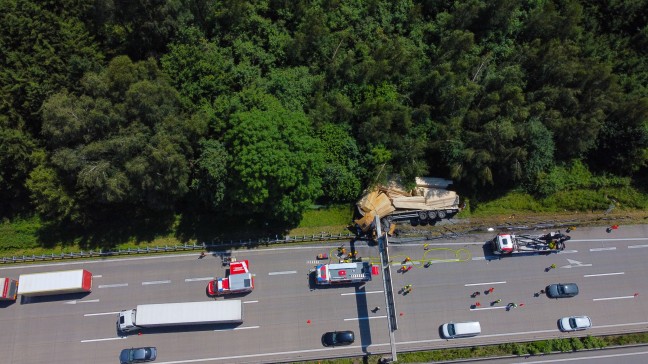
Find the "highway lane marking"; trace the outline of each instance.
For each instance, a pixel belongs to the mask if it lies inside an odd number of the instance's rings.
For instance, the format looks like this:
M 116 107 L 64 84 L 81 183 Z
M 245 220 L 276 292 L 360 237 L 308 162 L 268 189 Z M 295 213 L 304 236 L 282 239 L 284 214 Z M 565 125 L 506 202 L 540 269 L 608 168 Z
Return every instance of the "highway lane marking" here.
M 615 272 L 617 273 L 612 273 L 594 274 L 584 275 L 584 277 L 590 277 L 607 276 L 618 275 L 622 275 L 625 273 L 623 272 Z
M 555 359 L 536 361 L 524 361 L 524 363 L 533 364 L 552 363 L 559 362 L 574 361 L 583 360 L 602 359 L 609 358 L 630 356 L 637 355 L 643 355 L 648 354 L 648 350 L 643 352 L 625 353 L 615 354 L 597 355 L 572 358 Z
M 368 317 L 350 318 L 344 319 L 344 321 L 351 321 L 366 320 L 382 318 L 387 318 L 387 316 L 371 316 L 373 317 Z
M 639 237 L 635 238 L 622 238 L 602 239 L 572 239 L 568 241 L 573 242 L 588 242 L 593 241 L 595 242 L 600 241 L 604 242 L 608 241 L 637 241 L 648 240 L 648 238 L 644 238 Z
M 66 304 L 70 304 L 85 303 L 89 303 L 98 302 L 101 300 L 97 299 L 93 299 L 94 300 L 78 300 L 68 301 L 64 303 Z
M 380 290 L 382 291 L 377 291 L 363 292 L 359 292 L 345 293 L 341 293 L 341 296 L 354 295 L 356 295 L 361 294 L 359 295 L 366 294 L 379 293 L 383 293 L 384 291 Z
M 240 327 L 225 329 L 217 329 L 212 331 L 227 331 L 238 330 L 255 329 L 261 327 L 259 326 L 248 326 L 246 327 Z
M 463 286 L 469 287 L 467 286 L 472 286 L 489 285 L 503 284 L 508 283 L 505 281 L 498 281 L 500 282 L 496 282 L 478 283 L 466 284 Z
M 212 277 L 203 277 L 199 278 L 191 278 L 185 279 L 185 282 L 205 281 L 209 281 L 215 279 Z
M 249 303 L 256 303 L 260 302 L 257 300 L 253 300 L 255 301 L 245 301 L 243 302 L 244 304 Z
M 618 297 L 598 298 L 593 299 L 593 301 L 604 301 L 609 300 L 626 299 L 635 298 L 635 296 L 620 296 Z
M 84 314 L 84 317 L 96 316 L 109 315 L 113 315 L 121 313 L 119 312 L 107 312 L 103 313 L 98 313 L 88 314 Z
M 125 339 L 128 337 L 116 337 L 112 338 L 94 339 L 85 340 L 81 340 L 81 343 L 94 342 L 104 341 L 117 340 Z
M 570 259 L 567 259 L 569 265 L 563 266 L 559 268 L 565 268 L 584 267 L 588 267 L 593 265 L 591 264 L 583 264 L 582 262 Z
M 608 247 L 604 248 L 595 248 L 589 249 L 590 252 L 603 251 L 617 250 L 616 249 L 616 247 Z
M 562 250 L 564 251 L 560 251 L 556 254 L 569 254 L 578 253 L 578 250 Z
M 648 245 L 635 245 L 631 246 L 628 246 L 629 249 L 642 248 L 648 248 Z
M 496 307 L 492 307 L 476 308 L 471 308 L 470 311 L 486 310 L 501 309 L 506 309 L 506 306 L 494 306 Z
M 148 285 L 163 284 L 167 284 L 172 282 L 169 280 L 165 280 L 163 281 L 156 281 L 142 282 L 142 285 Z
M 278 272 L 269 272 L 268 275 L 282 275 L 291 274 L 295 274 L 298 272 L 296 271 L 282 271 Z
M 93 275 L 93 278 L 101 278 L 104 276 L 100 275 Z
M 592 327 L 594 328 L 609 328 L 616 327 L 629 326 L 644 325 L 648 325 L 648 322 L 636 322 L 638 323 L 632 323 L 618 324 L 602 325 L 598 325 Z
M 111 288 L 120 287 L 124 287 L 128 286 L 128 283 L 124 283 L 120 284 L 116 284 L 104 285 L 99 285 L 98 288 Z

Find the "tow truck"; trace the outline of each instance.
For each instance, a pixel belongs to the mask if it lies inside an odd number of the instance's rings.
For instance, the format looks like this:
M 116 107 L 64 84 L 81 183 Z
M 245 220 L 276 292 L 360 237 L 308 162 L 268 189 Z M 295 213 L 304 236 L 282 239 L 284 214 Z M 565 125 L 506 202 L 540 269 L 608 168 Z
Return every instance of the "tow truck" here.
M 249 270 L 249 264 L 248 260 L 244 260 L 238 261 L 233 258 L 229 262 L 229 275 L 224 278 L 217 278 L 209 282 L 207 289 L 208 294 L 212 296 L 217 296 L 230 294 L 251 292 L 254 288 L 254 275 Z
M 559 231 L 540 235 L 520 234 L 517 235 L 505 233 L 498 234 L 491 242 L 491 246 L 494 254 L 499 255 L 510 255 L 520 253 L 556 253 L 565 249 L 565 242 L 571 238 L 570 236 L 563 234 Z

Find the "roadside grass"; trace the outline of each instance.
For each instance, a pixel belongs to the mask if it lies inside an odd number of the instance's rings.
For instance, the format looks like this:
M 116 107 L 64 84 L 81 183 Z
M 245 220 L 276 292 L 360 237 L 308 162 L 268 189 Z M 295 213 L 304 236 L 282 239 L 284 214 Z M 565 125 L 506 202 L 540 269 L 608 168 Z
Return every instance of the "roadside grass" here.
M 196 242 L 215 242 L 241 239 L 255 241 L 260 238 L 272 238 L 283 235 L 294 236 L 318 235 L 322 233 L 339 234 L 349 234 L 347 227 L 352 221 L 355 206 L 351 203 L 329 206 L 318 206 L 306 211 L 297 227 L 286 232 L 271 231 L 267 226 L 260 226 L 244 221 L 224 221 L 217 217 L 193 215 L 178 215 L 164 218 L 170 222 L 168 229 L 156 229 L 156 224 L 145 226 L 135 223 L 115 236 L 97 234 L 100 244 L 91 242 L 94 237 L 79 238 L 72 232 L 48 232 L 38 217 L 19 218 L 12 221 L 3 221 L 0 225 L 0 255 L 5 256 L 56 254 L 86 250 L 97 250 L 102 246 L 112 249 L 122 249 L 189 244 Z M 560 216 L 573 220 L 585 215 L 600 215 L 613 206 L 613 214 L 635 216 L 624 220 L 623 224 L 632 222 L 643 223 L 647 217 L 644 210 L 648 209 L 648 194 L 632 186 L 603 187 L 595 190 L 578 189 L 567 191 L 559 191 L 548 197 L 540 199 L 521 191 L 512 191 L 487 201 L 476 201 L 466 200 L 467 207 L 456 216 L 460 219 L 466 219 L 471 224 L 499 221 L 509 221 L 516 216 L 535 217 Z
M 416 363 L 458 360 L 499 357 L 539 355 L 562 352 L 572 352 L 581 350 L 598 349 L 613 346 L 648 343 L 648 333 L 635 333 L 623 335 L 592 336 L 552 339 L 527 342 L 453 348 L 412 352 L 398 353 L 398 363 Z M 386 355 L 371 355 L 364 357 L 354 357 L 325 360 L 293 362 L 297 364 L 354 364 L 358 363 L 369 364 L 377 364 L 382 356 L 390 356 Z

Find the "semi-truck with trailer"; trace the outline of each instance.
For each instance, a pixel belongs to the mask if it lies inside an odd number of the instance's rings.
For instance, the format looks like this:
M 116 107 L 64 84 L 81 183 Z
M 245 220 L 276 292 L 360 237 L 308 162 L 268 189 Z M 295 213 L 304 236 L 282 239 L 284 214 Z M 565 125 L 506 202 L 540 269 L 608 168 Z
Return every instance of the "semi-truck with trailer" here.
M 209 282 L 207 287 L 208 295 L 215 296 L 251 292 L 254 288 L 254 275 L 249 270 L 249 264 L 248 260 L 244 260 L 238 261 L 234 260 L 229 263 L 229 276 L 222 278 L 218 278 Z
M 363 261 L 358 262 L 343 263 L 327 264 L 323 264 L 317 265 L 315 269 L 316 279 L 316 284 L 321 285 L 349 284 L 366 282 L 372 280 L 372 266 L 369 262 Z
M 565 249 L 565 242 L 571 238 L 570 236 L 563 234 L 559 231 L 540 235 L 522 234 L 517 234 L 499 233 L 491 242 L 492 252 L 497 255 L 508 255 L 524 253 L 556 253 Z
M 21 274 L 18 280 L 18 294 L 27 297 L 62 294 L 90 292 L 92 287 L 92 273 L 84 269 L 79 269 L 75 270 L 61 271 L 43 273 Z
M 14 279 L 10 278 L 0 278 L 0 301 L 12 301 L 16 300 L 18 287 L 18 281 Z
M 147 304 L 139 305 L 134 309 L 124 310 L 120 312 L 117 324 L 118 330 L 123 333 L 127 333 L 144 328 L 197 325 L 243 323 L 243 305 L 241 300 L 223 300 L 221 301 L 211 301 L 153 304 Z
M 448 189 L 453 181 L 440 178 L 428 177 L 416 177 L 414 188 L 406 188 L 398 176 L 393 176 L 386 185 L 380 185 L 366 191 L 362 198 L 356 203 L 360 217 L 354 221 L 359 234 L 370 232 L 373 228 L 375 215 L 380 217 L 383 227 L 391 226 L 393 221 L 406 220 L 418 222 L 432 222 L 453 216 L 461 210 L 460 201 L 458 194 Z

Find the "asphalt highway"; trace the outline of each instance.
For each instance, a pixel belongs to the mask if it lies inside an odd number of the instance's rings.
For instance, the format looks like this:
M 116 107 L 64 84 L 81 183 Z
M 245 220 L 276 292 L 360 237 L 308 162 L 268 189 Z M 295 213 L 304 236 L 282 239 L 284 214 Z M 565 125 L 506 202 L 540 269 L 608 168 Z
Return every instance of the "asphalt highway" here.
M 334 257 L 338 242 L 325 245 L 233 251 L 233 256 L 250 261 L 251 271 L 256 274 L 256 289 L 249 294 L 237 297 L 244 301 L 244 324 L 237 326 L 209 326 L 186 330 L 143 331 L 141 335 L 119 336 L 116 330 L 118 312 L 141 304 L 211 300 L 206 294 L 207 281 L 226 273 L 219 256 L 213 255 L 200 259 L 198 253 L 174 255 L 133 257 L 100 261 L 73 261 L 25 266 L 0 266 L 0 276 L 18 278 L 18 274 L 84 268 L 94 273 L 93 291 L 86 295 L 71 295 L 24 299 L 0 306 L 0 363 L 115 363 L 122 348 L 156 345 L 159 363 L 265 363 L 390 352 L 382 279 L 379 275 L 363 286 L 317 288 L 309 284 L 309 272 L 314 268 L 316 255 L 325 252 Z M 565 251 L 558 254 L 496 258 L 484 245 L 495 233 L 469 236 L 454 240 L 430 242 L 427 250 L 422 246 L 426 243 L 390 245 L 395 290 L 407 284 L 413 285 L 412 293 L 396 295 L 398 329 L 395 334 L 398 350 L 427 349 L 595 334 L 643 331 L 648 330 L 648 264 L 648 226 L 623 226 L 609 234 L 603 228 L 579 228 L 572 232 Z M 481 321 L 482 335 L 467 339 L 445 340 L 439 337 L 439 328 L 444 322 Z M 357 343 L 348 347 L 324 348 L 320 341 L 322 333 L 335 330 L 354 330 Z M 547 285 L 558 282 L 579 284 L 580 294 L 573 298 L 553 300 L 537 293 Z M 570 315 L 589 315 L 594 327 L 586 332 L 560 333 L 556 320 Z M 378 261 L 378 249 L 359 242 L 357 249 L 360 256 Z M 406 273 L 396 273 L 406 256 L 412 259 L 415 267 Z M 519 307 L 507 310 L 506 303 L 516 303 Z M 547 270 L 554 263 L 556 268 Z

